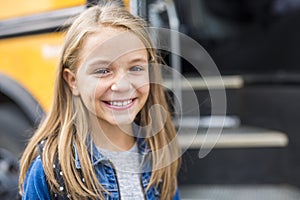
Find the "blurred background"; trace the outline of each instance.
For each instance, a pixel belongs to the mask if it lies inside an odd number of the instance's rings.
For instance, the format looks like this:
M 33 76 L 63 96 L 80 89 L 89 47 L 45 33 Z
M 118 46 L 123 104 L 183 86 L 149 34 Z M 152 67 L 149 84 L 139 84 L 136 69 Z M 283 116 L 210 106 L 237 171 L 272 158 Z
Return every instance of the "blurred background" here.
M 181 128 L 179 142 L 184 151 L 181 169 L 179 173 L 179 188 L 183 199 L 250 200 L 292 200 L 300 199 L 300 135 L 299 131 L 300 117 L 300 0 L 139 0 L 125 0 L 124 4 L 132 13 L 148 20 L 153 26 L 167 28 L 184 33 L 199 43 L 208 53 L 219 70 L 223 82 L 218 81 L 217 73 L 205 78 L 213 85 L 209 89 L 217 92 L 224 89 L 226 93 L 226 113 L 216 111 L 212 113 L 212 103 L 207 84 L 197 69 L 202 67 L 192 65 L 189 61 L 171 53 L 180 51 L 184 44 L 177 38 L 170 38 L 170 51 L 161 51 L 162 55 L 168 64 L 178 71 L 187 79 L 193 88 L 185 87 L 176 76 L 166 76 L 165 84 L 175 87 L 172 91 L 166 88 L 166 92 L 175 98 L 175 105 L 185 108 L 190 102 L 191 96 L 195 93 L 198 101 L 200 113 L 195 112 L 191 109 L 182 111 L 182 121 L 177 126 Z M 69 19 L 87 8 L 89 4 L 98 1 L 75 0 L 13 1 L 1 0 L 0 5 L 0 183 L 0 199 L 13 199 L 17 193 L 18 160 L 28 140 L 49 108 L 53 93 L 54 76 L 63 39 L 63 30 L 71 24 Z M 199 157 L 199 149 L 205 149 L 205 135 L 209 127 L 214 127 L 216 131 L 222 128 L 221 134 L 212 151 L 204 157 Z M 184 46 L 186 53 L 200 63 L 202 58 L 195 47 Z

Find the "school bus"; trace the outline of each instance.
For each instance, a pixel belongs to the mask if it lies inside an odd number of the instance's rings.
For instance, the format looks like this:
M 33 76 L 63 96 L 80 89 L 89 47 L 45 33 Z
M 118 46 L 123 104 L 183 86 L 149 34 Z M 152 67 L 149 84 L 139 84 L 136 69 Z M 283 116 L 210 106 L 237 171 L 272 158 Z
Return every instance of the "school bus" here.
M 218 66 L 225 84 L 228 106 L 227 115 L 238 116 L 242 125 L 249 125 L 261 128 L 249 130 L 239 126 L 225 129 L 213 152 L 204 158 L 198 159 L 198 146 L 194 143 L 183 157 L 183 164 L 183 171 L 178 181 L 183 185 L 218 185 L 212 190 L 234 192 L 240 188 L 228 189 L 228 185 L 252 186 L 258 188 L 271 185 L 272 191 L 285 191 L 290 192 L 290 188 L 298 194 L 300 185 L 299 159 L 300 153 L 299 121 L 300 95 L 300 63 L 298 54 L 300 47 L 299 43 L 300 11 L 287 6 L 286 11 L 281 9 L 283 1 L 268 0 L 264 1 L 238 0 L 229 2 L 224 0 L 187 0 L 183 1 L 179 0 L 126 0 L 123 4 L 141 16 L 156 14 L 153 19 L 157 20 L 160 15 L 163 20 L 157 23 L 165 27 L 165 13 L 161 12 L 169 6 L 160 6 L 161 2 L 175 2 L 180 22 L 180 30 L 192 37 L 204 46 Z M 54 78 L 63 39 L 62 29 L 68 26 L 68 20 L 85 9 L 88 4 L 98 0 L 45 0 L 41 1 L 1 0 L 0 5 L 0 156 L 0 163 L 4 159 L 12 166 L 17 168 L 16 160 L 22 151 L 26 142 L 43 116 L 48 110 L 52 99 Z M 196 91 L 202 116 L 210 111 L 211 105 L 209 101 L 201 101 L 207 98 L 207 91 L 203 90 L 202 82 L 189 63 L 182 61 L 182 74 L 187 75 L 191 74 L 193 82 L 200 87 Z M 18 170 L 7 169 L 5 181 L 0 177 L 0 182 L 5 182 L 7 186 L 16 185 L 16 176 L 10 175 Z M 181 187 L 182 197 L 191 198 L 192 190 Z M 195 186 L 194 192 L 212 188 Z M 5 185 L 0 184 L 0 199 L 5 198 L 1 193 Z M 221 198 L 217 194 L 210 199 Z M 184 96 L 191 91 L 182 91 Z M 187 97 L 182 102 L 188 104 Z M 194 56 L 192 47 L 189 51 Z
M 14 1 L 4 0 L 0 3 L 1 10 L 0 15 L 0 115 L 0 134 L 1 138 L 0 147 L 10 151 L 17 156 L 22 150 L 26 141 L 31 133 L 33 128 L 37 125 L 44 113 L 48 111 L 52 95 L 56 67 L 63 39 L 63 33 L 60 31 L 62 27 L 67 26 L 66 21 L 86 8 L 87 1 L 83 0 L 71 0 L 61 1 L 57 0 L 35 1 L 26 1 L 18 0 Z

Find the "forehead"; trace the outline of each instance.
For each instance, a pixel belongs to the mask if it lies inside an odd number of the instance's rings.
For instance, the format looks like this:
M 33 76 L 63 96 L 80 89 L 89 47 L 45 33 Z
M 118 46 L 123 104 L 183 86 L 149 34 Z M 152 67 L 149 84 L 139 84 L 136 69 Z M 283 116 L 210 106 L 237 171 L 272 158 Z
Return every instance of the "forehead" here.
M 82 61 L 93 58 L 98 57 L 107 60 L 113 61 L 125 55 L 129 55 L 135 52 L 139 52 L 146 51 L 146 48 L 143 42 L 133 33 L 129 31 L 119 28 L 108 27 L 104 27 L 98 32 L 94 33 L 87 38 L 83 45 L 80 55 Z

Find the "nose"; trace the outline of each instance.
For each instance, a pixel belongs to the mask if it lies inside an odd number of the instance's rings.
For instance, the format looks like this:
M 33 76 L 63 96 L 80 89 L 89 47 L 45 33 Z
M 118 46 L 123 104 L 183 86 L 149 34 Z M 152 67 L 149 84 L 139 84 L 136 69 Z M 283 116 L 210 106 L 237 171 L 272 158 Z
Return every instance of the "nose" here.
M 133 88 L 131 81 L 125 76 L 123 76 L 121 77 L 114 82 L 111 86 L 111 90 L 113 91 L 117 91 L 122 92 L 127 91 Z

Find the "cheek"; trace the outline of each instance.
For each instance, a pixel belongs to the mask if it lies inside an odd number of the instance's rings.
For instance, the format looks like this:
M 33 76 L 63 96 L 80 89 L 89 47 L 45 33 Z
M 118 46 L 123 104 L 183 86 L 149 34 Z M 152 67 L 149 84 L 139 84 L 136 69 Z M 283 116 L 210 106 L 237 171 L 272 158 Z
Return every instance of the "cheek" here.
M 138 93 L 141 93 L 139 94 L 143 95 L 144 98 L 147 98 L 149 94 L 150 89 L 150 85 L 148 84 L 144 84 L 144 85 L 140 87 L 137 89 Z
M 93 105 L 95 104 L 95 100 L 104 93 L 104 90 L 103 85 L 100 84 L 98 80 L 92 79 L 85 79 L 83 82 L 81 79 L 79 86 L 80 95 L 86 105 L 90 107 L 94 107 Z
M 94 98 L 97 99 L 98 99 L 104 95 L 106 91 L 110 88 L 110 84 L 106 84 L 102 82 L 98 81 L 98 83 L 96 87 L 95 86 L 94 94 Z
M 138 77 L 133 77 L 132 80 L 134 80 L 132 83 L 136 89 L 138 93 L 148 96 L 150 89 L 149 77 L 148 74 L 144 74 L 146 75 L 136 78 Z
M 87 89 L 82 87 L 81 89 L 80 96 L 85 106 L 88 110 L 89 111 L 93 113 L 95 112 L 95 103 L 94 96 L 93 92 L 94 90 Z

